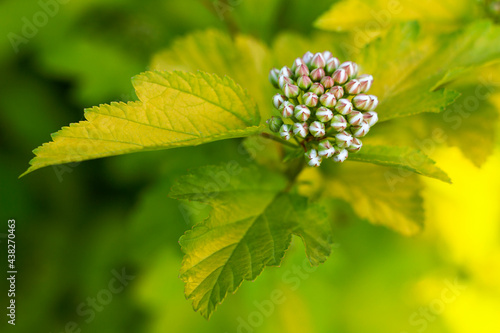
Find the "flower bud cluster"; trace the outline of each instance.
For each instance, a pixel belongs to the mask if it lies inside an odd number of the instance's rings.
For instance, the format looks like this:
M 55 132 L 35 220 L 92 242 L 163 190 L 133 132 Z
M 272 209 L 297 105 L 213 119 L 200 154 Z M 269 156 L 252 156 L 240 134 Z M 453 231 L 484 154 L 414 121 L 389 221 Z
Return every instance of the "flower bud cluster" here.
M 319 166 L 324 159 L 329 158 L 336 162 L 344 162 L 348 157 L 349 153 L 354 153 L 360 150 L 362 146 L 361 138 L 365 136 L 373 125 L 378 121 L 378 114 L 374 111 L 379 103 L 376 96 L 367 94 L 373 83 L 373 76 L 366 74 L 358 75 L 359 68 L 355 62 L 347 61 L 342 63 L 329 52 L 320 53 L 307 52 L 301 57 L 296 59 L 291 67 L 285 66 L 281 69 L 273 68 L 269 74 L 269 80 L 274 87 L 281 90 L 273 98 L 273 105 L 280 112 L 280 117 L 272 117 L 267 121 L 272 132 L 278 133 L 281 138 L 288 140 L 294 138 L 304 147 L 306 160 L 309 166 Z

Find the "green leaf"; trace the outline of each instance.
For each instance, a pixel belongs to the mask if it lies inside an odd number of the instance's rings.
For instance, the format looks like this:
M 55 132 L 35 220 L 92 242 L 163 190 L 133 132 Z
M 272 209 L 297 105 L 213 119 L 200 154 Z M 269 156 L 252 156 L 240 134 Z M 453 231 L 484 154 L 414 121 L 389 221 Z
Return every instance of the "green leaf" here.
M 318 205 L 309 205 L 307 198 L 283 193 L 287 185 L 286 179 L 282 176 L 258 167 L 240 168 L 233 165 L 232 167 L 210 166 L 198 169 L 192 174 L 180 178 L 173 187 L 170 196 L 182 200 L 198 201 L 210 205 L 212 209 L 210 216 L 207 220 L 195 226 L 179 240 L 185 255 L 180 275 L 185 284 L 185 292 L 188 299 L 193 299 L 193 309 L 208 318 L 229 292 L 235 292 L 244 280 L 255 280 L 265 267 L 279 265 L 290 243 L 292 234 L 300 235 L 306 246 L 306 253 L 312 265 L 316 265 L 326 260 L 329 254 L 332 240 L 326 212 Z
M 445 172 L 435 165 L 435 162 L 422 152 L 420 150 L 408 147 L 384 146 L 374 146 L 364 145 L 362 149 L 358 152 L 349 156 L 349 160 L 365 162 L 386 166 L 394 167 L 402 170 L 406 170 L 414 173 L 451 183 L 451 180 Z
M 464 22 L 473 18 L 473 15 L 478 13 L 477 6 L 473 1 L 461 0 L 445 0 L 437 2 L 432 0 L 425 0 L 416 2 L 411 0 L 374 0 L 370 1 L 356 0 L 342 0 L 333 4 L 331 8 L 315 21 L 314 26 L 323 30 L 338 31 L 361 31 L 368 35 L 374 33 L 374 31 L 382 31 L 387 29 L 394 23 L 417 20 L 422 21 L 435 29 L 441 29 L 456 26 Z
M 413 235 L 419 232 L 423 226 L 424 220 L 423 200 L 419 192 L 424 188 L 418 176 L 410 172 L 403 172 L 399 169 L 375 166 L 358 163 L 348 163 L 338 167 L 338 173 L 321 175 L 323 196 L 345 200 L 350 204 L 358 216 L 366 219 L 374 224 L 385 226 L 405 235 Z
M 244 90 L 228 77 L 221 79 L 215 75 L 199 72 L 195 74 L 180 72 L 147 72 L 133 78 L 133 83 L 140 102 L 114 103 L 85 110 L 85 120 L 69 126 L 52 135 L 53 141 L 34 150 L 36 157 L 30 161 L 31 166 L 23 175 L 45 166 L 136 152 L 196 145 L 218 140 L 248 136 L 263 129 L 255 126 L 260 123 L 260 115 L 256 105 Z

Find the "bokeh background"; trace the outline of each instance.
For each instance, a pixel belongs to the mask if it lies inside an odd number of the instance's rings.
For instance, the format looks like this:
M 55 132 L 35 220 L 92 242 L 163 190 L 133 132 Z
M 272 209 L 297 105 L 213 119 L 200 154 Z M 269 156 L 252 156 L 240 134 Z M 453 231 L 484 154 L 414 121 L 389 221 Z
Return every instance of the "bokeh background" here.
M 279 32 L 290 31 L 307 36 L 315 32 L 313 21 L 332 5 L 333 1 L 277 0 L 265 1 L 73 0 L 60 3 L 46 24 L 32 32 L 33 37 L 15 47 L 9 41 L 9 33 L 21 34 L 25 18 L 30 19 L 44 8 L 38 1 L 2 0 L 0 4 L 0 144 L 0 238 L 2 277 L 6 270 L 6 245 L 7 219 L 16 218 L 17 282 L 17 318 L 15 327 L 11 327 L 2 312 L 0 331 L 35 332 L 249 332 L 378 332 L 500 333 L 500 157 L 500 140 L 496 139 L 494 152 L 479 169 L 455 147 L 439 147 L 432 156 L 454 181 L 453 185 L 426 178 L 425 203 L 426 227 L 422 234 L 409 238 L 359 219 L 348 209 L 340 209 L 333 223 L 336 244 L 330 259 L 316 270 L 305 265 L 302 244 L 296 240 L 280 268 L 269 268 L 254 282 L 245 282 L 236 295 L 230 295 L 208 322 L 195 312 L 183 295 L 183 283 L 177 278 L 182 256 L 177 240 L 190 225 L 183 219 L 178 203 L 166 196 L 174 180 L 196 166 L 238 160 L 245 164 L 246 157 L 240 153 L 238 139 L 196 147 L 129 155 L 40 170 L 23 178 L 17 178 L 27 167 L 34 148 L 50 140 L 49 134 L 68 124 L 83 119 L 83 108 L 113 101 L 126 101 L 136 99 L 129 78 L 147 69 L 153 55 L 190 31 L 216 28 L 230 33 L 241 32 L 252 35 L 270 44 Z M 134 278 L 118 293 L 109 293 L 109 284 L 116 273 L 123 271 Z M 7 285 L 3 277 L 0 283 L 1 307 L 5 313 Z M 279 304 L 271 302 L 273 293 L 282 295 Z M 500 97 L 493 95 L 491 101 L 500 109 Z M 92 308 L 91 299 L 97 299 L 98 305 Z

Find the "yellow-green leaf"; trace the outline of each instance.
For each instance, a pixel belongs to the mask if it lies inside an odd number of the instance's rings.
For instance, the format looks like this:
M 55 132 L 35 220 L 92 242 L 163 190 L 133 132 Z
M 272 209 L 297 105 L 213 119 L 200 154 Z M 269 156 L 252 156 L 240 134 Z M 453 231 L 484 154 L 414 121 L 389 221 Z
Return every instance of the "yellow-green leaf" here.
M 195 74 L 182 72 L 147 72 L 133 78 L 133 83 L 140 101 L 124 103 L 114 103 L 91 108 L 85 111 L 86 120 L 69 126 L 52 135 L 53 141 L 34 150 L 36 157 L 30 161 L 31 166 L 23 175 L 45 166 L 80 161 L 121 154 L 186 146 L 196 145 L 218 140 L 248 136 L 262 129 L 256 126 L 260 124 L 260 116 L 256 104 L 241 87 L 228 77 L 220 78 L 216 75 L 200 72 Z

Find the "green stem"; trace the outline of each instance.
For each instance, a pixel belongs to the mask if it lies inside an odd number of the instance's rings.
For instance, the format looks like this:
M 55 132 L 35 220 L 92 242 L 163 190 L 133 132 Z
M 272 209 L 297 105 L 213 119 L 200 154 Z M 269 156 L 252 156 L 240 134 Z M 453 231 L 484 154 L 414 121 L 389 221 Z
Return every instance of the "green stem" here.
M 260 135 L 265 138 L 271 140 L 278 142 L 284 145 L 295 149 L 299 148 L 300 147 L 296 145 L 285 140 L 269 134 L 267 133 L 261 133 Z

